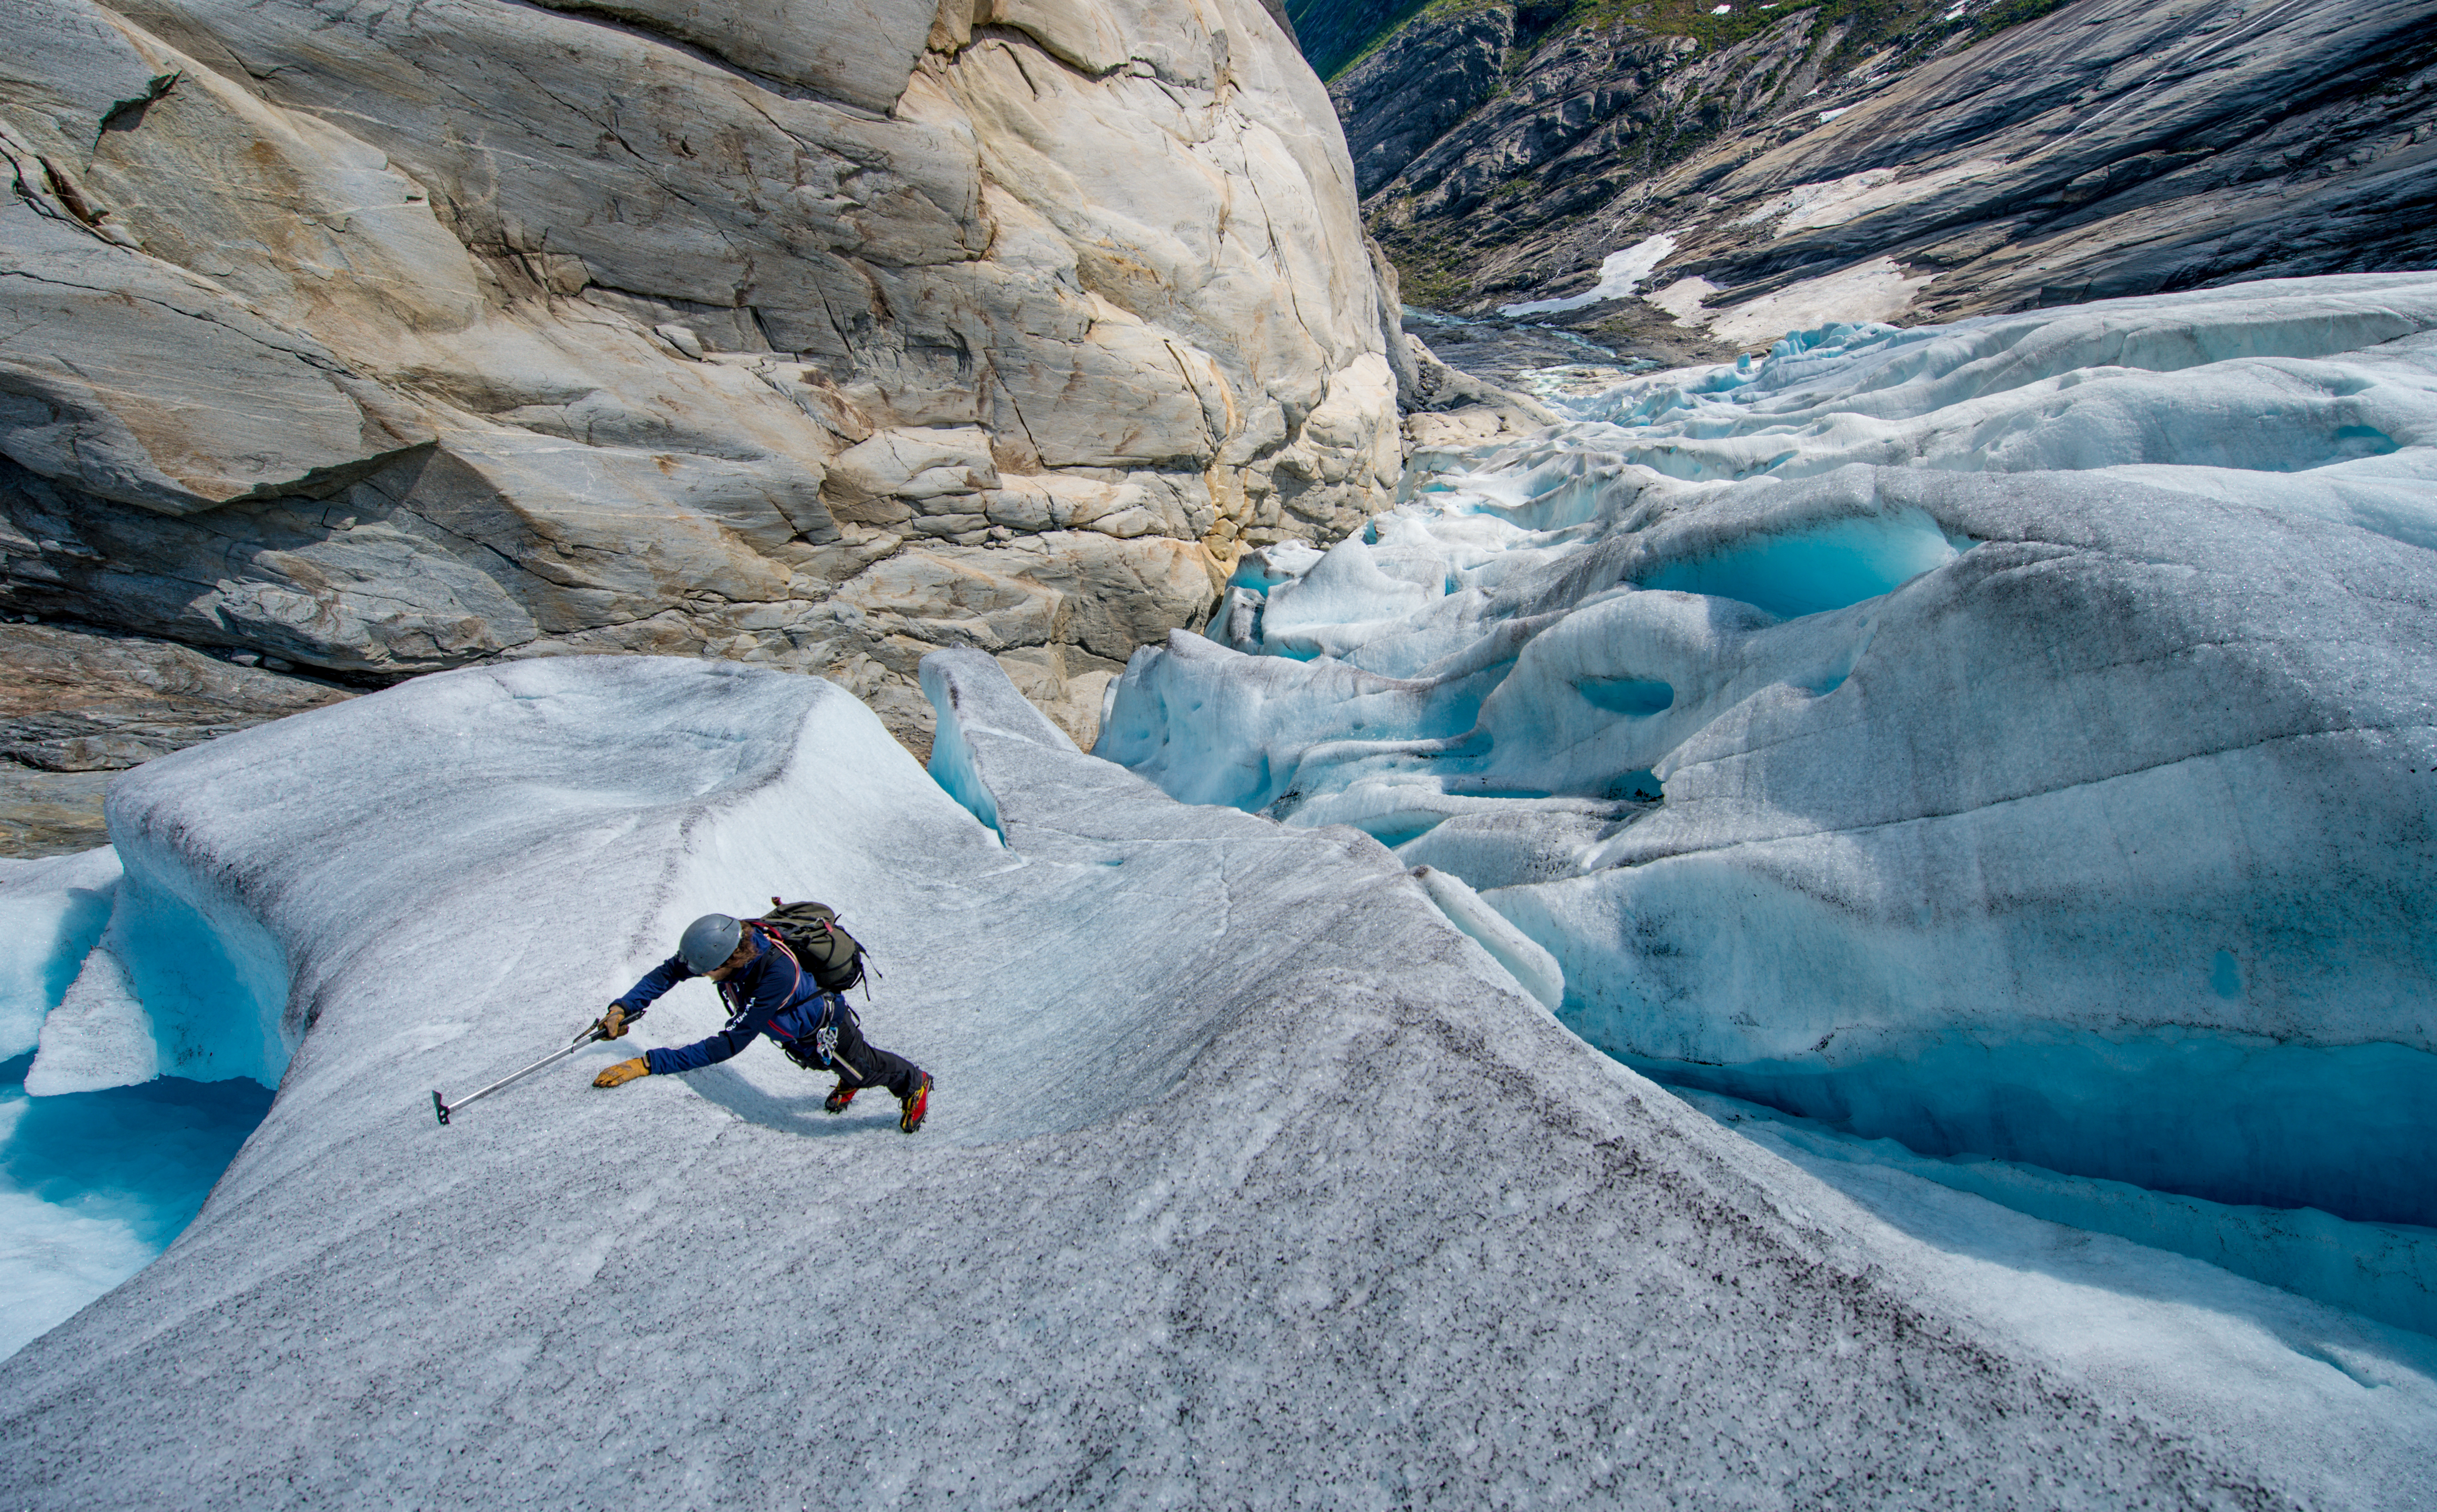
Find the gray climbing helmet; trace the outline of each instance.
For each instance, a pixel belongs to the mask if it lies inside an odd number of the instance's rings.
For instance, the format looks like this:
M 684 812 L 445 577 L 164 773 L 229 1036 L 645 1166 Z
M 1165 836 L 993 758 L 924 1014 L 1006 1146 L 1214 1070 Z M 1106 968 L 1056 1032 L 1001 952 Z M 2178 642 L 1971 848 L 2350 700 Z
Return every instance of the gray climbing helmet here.
M 680 940 L 677 954 L 688 968 L 698 975 L 706 975 L 723 965 L 741 941 L 743 930 L 739 920 L 727 915 L 714 913 L 700 917 L 688 926 Z

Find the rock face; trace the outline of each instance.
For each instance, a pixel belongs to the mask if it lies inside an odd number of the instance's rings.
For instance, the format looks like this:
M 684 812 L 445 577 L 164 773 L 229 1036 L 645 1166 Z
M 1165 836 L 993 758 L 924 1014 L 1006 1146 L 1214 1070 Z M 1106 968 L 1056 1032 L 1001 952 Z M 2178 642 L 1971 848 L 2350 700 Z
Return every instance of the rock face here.
M 9 675 L 0 685 L 0 855 L 45 855 L 107 844 L 102 805 L 110 775 L 172 750 L 350 696 L 342 688 L 246 665 L 224 662 L 174 643 L 46 625 L 0 623 L 0 660 Z
M 320 0 L 31 1 L 0 17 L 0 140 L 18 191 L 1 214 L 0 606 L 385 677 L 499 658 L 594 650 L 715 655 L 825 674 L 867 697 L 919 748 L 931 718 L 909 680 L 920 654 L 947 643 L 986 649 L 1074 730 L 1088 736 L 1100 687 L 1134 646 L 1205 614 L 1241 542 L 1341 535 L 1386 495 L 1399 465 L 1394 385 L 1346 158 L 1325 97 L 1277 23 L 1252 0 L 1183 8 L 1104 0 L 891 0 L 870 7 L 443 3 L 372 12 Z
M 1657 237 L 1668 239 L 1639 286 L 1662 305 L 1609 298 L 1549 316 L 1621 343 L 1664 328 L 1674 344 L 1705 334 L 1730 352 L 1831 318 L 1926 320 L 2275 276 L 2426 267 L 2437 258 L 2437 36 L 2424 0 L 2381 0 L 2355 7 L 2152 6 L 2134 0 L 2088 0 L 2002 28 L 2013 7 L 1857 7 L 1832 1 L 1775 19 L 1756 11 L 1676 28 L 1617 23 L 1534 30 L 1530 12 L 1499 4 L 1432 7 L 1333 82 L 1373 225 L 1420 302 L 1476 307 L 1588 291 L 1609 255 Z
M 253 667 L 225 663 L 176 644 L 44 625 L 0 624 L 0 655 L 11 676 L 0 688 L 0 759 L 54 773 L 117 770 L 250 726 L 349 697 L 347 690 Z
M 1358 63 L 1331 92 L 1347 127 L 1359 192 L 1367 196 L 1393 180 L 1497 91 L 1502 65 L 1515 42 L 1516 13 L 1510 6 L 1493 5 L 1430 11 L 1392 35 L 1379 50 Z
M 113 772 L 55 773 L 0 761 L 0 859 L 37 858 L 71 854 L 109 844 L 103 807 Z

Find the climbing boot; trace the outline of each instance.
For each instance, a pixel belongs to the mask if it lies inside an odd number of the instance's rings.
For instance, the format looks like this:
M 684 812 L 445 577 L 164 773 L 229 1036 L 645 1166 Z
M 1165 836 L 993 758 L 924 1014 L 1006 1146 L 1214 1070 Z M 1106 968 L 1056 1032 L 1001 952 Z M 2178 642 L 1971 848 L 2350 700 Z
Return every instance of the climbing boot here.
M 932 1079 L 926 1072 L 920 1076 L 919 1084 L 911 1096 L 901 1099 L 902 1112 L 900 1123 L 901 1131 L 910 1135 L 921 1127 L 927 1109 L 927 1098 L 932 1085 Z
M 841 1080 L 826 1097 L 823 1104 L 824 1112 L 833 1115 L 843 1114 L 848 1108 L 860 1087 Z

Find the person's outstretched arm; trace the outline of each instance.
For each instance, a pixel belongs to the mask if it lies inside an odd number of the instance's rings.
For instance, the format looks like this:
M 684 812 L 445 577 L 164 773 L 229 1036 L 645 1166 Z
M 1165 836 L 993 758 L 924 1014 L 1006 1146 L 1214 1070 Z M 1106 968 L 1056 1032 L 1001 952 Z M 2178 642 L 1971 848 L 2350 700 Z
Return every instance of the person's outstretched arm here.
M 633 1022 L 643 1016 L 648 1007 L 675 984 L 695 975 L 679 958 L 673 956 L 639 981 L 625 993 L 614 1000 L 594 1026 L 603 1039 L 623 1038 Z
M 624 1017 L 629 1020 L 640 1018 L 647 1008 L 675 985 L 695 976 L 679 957 L 672 956 L 640 980 L 624 993 L 612 1001 L 611 1007 L 622 1010 Z
M 801 972 L 774 946 L 768 947 L 776 958 L 761 973 L 745 1006 L 720 1031 L 690 1046 L 650 1049 L 642 1057 L 650 1075 L 680 1073 L 725 1062 L 748 1046 L 791 998 Z

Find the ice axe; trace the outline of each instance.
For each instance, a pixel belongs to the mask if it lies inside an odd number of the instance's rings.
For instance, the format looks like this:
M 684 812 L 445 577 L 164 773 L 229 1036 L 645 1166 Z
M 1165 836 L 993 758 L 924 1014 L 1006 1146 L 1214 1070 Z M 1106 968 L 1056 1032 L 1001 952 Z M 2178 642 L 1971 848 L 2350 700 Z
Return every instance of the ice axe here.
M 451 1104 L 435 1089 L 432 1093 L 432 1101 L 439 1125 L 448 1126 L 453 1113 L 480 1099 L 592 1043 L 610 1038 L 599 1022 L 595 1022 L 566 1046 Z

